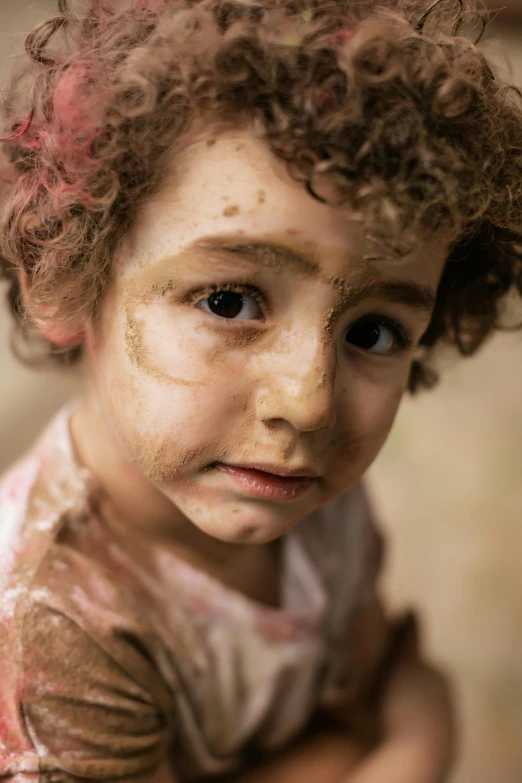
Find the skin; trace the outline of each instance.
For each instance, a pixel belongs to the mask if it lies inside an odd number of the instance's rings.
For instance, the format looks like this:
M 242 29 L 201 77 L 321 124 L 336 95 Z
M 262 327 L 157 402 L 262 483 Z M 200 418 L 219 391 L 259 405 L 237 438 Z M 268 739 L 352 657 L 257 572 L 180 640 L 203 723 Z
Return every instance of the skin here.
M 348 210 L 326 206 L 313 199 L 286 174 L 285 166 L 246 131 L 222 133 L 210 147 L 203 138 L 186 147 L 159 192 L 144 205 L 132 232 L 125 238 L 114 261 L 113 282 L 104 299 L 98 323 L 85 325 L 88 350 L 86 402 L 73 420 L 73 434 L 81 459 L 100 476 L 120 513 L 136 527 L 146 525 L 147 535 L 189 549 L 198 560 L 212 562 L 231 545 L 264 545 L 281 537 L 317 507 L 347 491 L 359 480 L 379 451 L 391 427 L 408 378 L 415 345 L 430 322 L 429 293 L 434 298 L 448 248 L 443 242 L 430 250 L 428 264 L 425 251 L 398 263 L 366 261 L 362 226 Z M 307 469 L 317 477 L 304 495 L 290 502 L 253 498 L 238 489 L 227 475 L 208 467 L 217 462 L 239 465 L 262 463 L 282 469 Z M 395 319 L 408 333 L 413 347 L 384 355 L 364 351 L 345 340 L 352 324 L 370 314 Z M 217 317 L 202 306 L 210 287 L 237 283 L 260 290 L 265 300 L 253 317 L 236 321 Z M 391 302 L 381 286 L 413 284 L 426 291 L 426 306 L 405 301 Z M 259 243 L 277 245 L 276 251 L 259 250 Z M 225 214 L 223 204 L 239 206 Z M 384 329 L 383 340 L 393 335 Z
M 115 254 L 112 279 L 95 323 L 79 323 L 86 345 L 86 396 L 70 425 L 78 459 L 99 478 L 119 518 L 144 545 L 168 547 L 246 595 L 273 606 L 279 604 L 279 540 L 313 510 L 353 488 L 377 455 L 389 432 L 406 386 L 417 344 L 428 325 L 449 245 L 441 237 L 398 262 L 368 252 L 362 222 L 348 209 L 324 205 L 311 198 L 261 143 L 246 130 L 221 132 L 214 138 L 194 138 L 176 157 L 159 191 L 142 206 L 134 225 Z M 237 780 L 245 782 L 305 780 L 307 772 L 326 782 L 380 783 L 396 767 L 401 783 L 435 783 L 448 759 L 450 714 L 445 686 L 419 658 L 399 664 L 382 708 L 387 741 L 350 774 L 362 750 L 347 741 L 347 732 L 319 737 Z M 304 494 L 289 501 L 251 496 L 214 465 L 219 462 L 234 465 L 256 464 L 312 472 L 315 477 Z M 408 338 L 405 346 L 388 326 L 381 328 L 378 344 L 384 351 L 365 350 L 351 340 L 353 325 L 370 316 L 391 319 Z M 209 294 L 230 285 L 242 286 L 247 315 L 239 320 L 222 319 L 208 310 Z M 148 781 L 171 783 L 176 780 L 169 766 Z M 409 693 L 415 693 L 415 709 L 404 719 L 401 706 L 412 703 Z M 380 634 L 386 632 L 379 608 Z

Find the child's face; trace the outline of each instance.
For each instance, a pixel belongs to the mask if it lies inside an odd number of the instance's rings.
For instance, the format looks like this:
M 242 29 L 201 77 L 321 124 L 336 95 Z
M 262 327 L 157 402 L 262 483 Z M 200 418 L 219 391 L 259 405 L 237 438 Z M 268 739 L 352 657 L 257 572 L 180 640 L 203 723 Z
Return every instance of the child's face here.
M 215 143 L 197 142 L 178 156 L 174 175 L 146 205 L 115 259 L 114 282 L 103 301 L 100 322 L 88 341 L 96 394 L 110 431 L 123 455 L 184 515 L 203 531 L 224 541 L 262 543 L 284 534 L 311 511 L 354 486 L 376 456 L 389 431 L 409 375 L 414 347 L 426 329 L 448 247 L 441 241 L 398 264 L 366 260 L 362 229 L 347 210 L 323 205 L 287 176 L 285 166 L 246 131 L 219 135 Z

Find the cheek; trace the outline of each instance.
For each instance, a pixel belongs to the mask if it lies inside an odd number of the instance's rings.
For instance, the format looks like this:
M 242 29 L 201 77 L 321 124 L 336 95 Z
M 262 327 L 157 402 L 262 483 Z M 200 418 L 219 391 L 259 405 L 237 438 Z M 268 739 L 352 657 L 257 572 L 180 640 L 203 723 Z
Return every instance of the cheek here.
M 344 397 L 338 408 L 337 424 L 331 445 L 335 474 L 341 476 L 356 471 L 359 478 L 374 460 L 386 439 L 392 426 L 404 392 L 405 383 L 400 378 L 395 378 L 393 383 L 352 382 L 350 389 L 345 391 Z
M 184 386 L 192 389 L 197 394 L 198 390 L 212 383 L 223 383 L 228 377 L 226 370 L 228 355 L 211 331 L 203 327 L 196 313 L 170 309 L 160 301 L 135 306 L 131 303 L 125 307 L 124 338 L 124 350 L 128 359 L 137 370 L 170 386 Z
M 166 319 L 161 309 L 137 307 L 131 314 L 124 308 L 111 319 L 111 323 L 104 330 L 103 349 L 93 353 L 99 391 L 116 437 L 130 459 L 150 479 L 159 482 L 166 481 L 193 465 L 215 460 L 241 426 L 242 412 L 245 408 L 237 383 L 238 375 L 224 367 L 226 357 L 222 355 L 213 356 L 211 339 L 182 323 Z
M 354 403 L 356 410 L 356 418 L 359 422 L 360 433 L 371 441 L 376 440 L 382 442 L 386 437 L 393 423 L 404 392 L 405 385 L 401 379 L 396 378 L 394 383 L 366 385 L 357 390 Z

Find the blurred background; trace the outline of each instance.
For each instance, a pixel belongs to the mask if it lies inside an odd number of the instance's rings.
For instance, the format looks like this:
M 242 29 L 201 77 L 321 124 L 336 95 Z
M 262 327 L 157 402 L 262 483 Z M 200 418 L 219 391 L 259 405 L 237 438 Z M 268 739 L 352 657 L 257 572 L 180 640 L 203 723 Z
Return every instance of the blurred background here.
M 390 605 L 415 604 L 423 613 L 426 643 L 431 654 L 453 674 L 461 709 L 462 749 L 453 783 L 521 783 L 522 777 L 522 463 L 522 334 L 496 336 L 477 358 L 449 363 L 439 388 L 405 401 L 388 445 L 371 472 L 370 480 L 375 506 L 389 539 L 388 565 L 384 586 Z M 11 325 L 5 308 L 0 308 L 0 472 L 22 453 L 55 410 L 80 388 L 75 377 L 25 369 L 11 358 L 9 343 Z M 4 80 L 14 57 L 22 50 L 24 34 L 56 7 L 53 1 L 0 0 L 0 82 Z M 508 0 L 497 14 L 485 45 L 522 86 L 522 0 Z

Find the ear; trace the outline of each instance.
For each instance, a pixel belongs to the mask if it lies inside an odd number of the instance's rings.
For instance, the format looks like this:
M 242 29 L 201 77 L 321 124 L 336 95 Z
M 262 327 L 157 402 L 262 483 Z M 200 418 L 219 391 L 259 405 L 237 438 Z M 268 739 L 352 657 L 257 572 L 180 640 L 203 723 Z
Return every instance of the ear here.
M 85 326 L 83 322 L 79 321 L 68 327 L 56 324 L 53 320 L 53 315 L 56 309 L 51 306 L 40 305 L 36 309 L 33 319 L 39 331 L 49 342 L 62 347 L 71 347 L 82 342 L 85 332 Z M 22 299 L 26 308 L 30 308 L 30 279 L 27 273 L 23 269 L 19 273 L 19 280 Z M 42 317 L 38 318 L 39 313 Z

